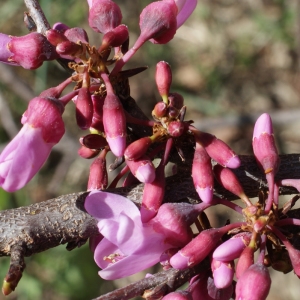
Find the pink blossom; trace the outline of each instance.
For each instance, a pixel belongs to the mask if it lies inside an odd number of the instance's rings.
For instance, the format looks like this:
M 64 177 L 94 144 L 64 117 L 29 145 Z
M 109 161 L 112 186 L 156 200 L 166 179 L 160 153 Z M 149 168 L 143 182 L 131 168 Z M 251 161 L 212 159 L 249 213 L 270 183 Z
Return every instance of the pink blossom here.
M 85 201 L 85 207 L 86 211 L 97 219 L 99 231 L 104 237 L 97 246 L 94 253 L 94 258 L 97 264 L 103 270 L 98 273 L 103 278 L 109 280 L 113 280 L 131 275 L 143 270 L 159 262 L 163 252 L 175 246 L 165 242 L 167 236 L 154 230 L 154 225 L 151 221 L 146 224 L 142 224 L 140 212 L 136 206 L 129 200 L 121 196 L 105 192 L 93 191 L 87 197 Z
M 21 66 L 26 69 L 35 69 L 41 66 L 44 61 L 56 59 L 58 56 L 54 48 L 41 33 L 33 32 L 32 33 L 19 37 L 15 37 L 0 33 L 0 61 L 8 64 L 13 65 Z
M 60 140 L 64 133 L 64 124 L 61 117 L 63 108 L 58 101 L 37 97 L 30 101 L 27 111 L 24 114 L 22 119 L 23 127 L 17 135 L 7 146 L 0 155 L 0 184 L 5 191 L 13 192 L 25 186 L 40 169 L 48 157 L 53 146 Z
M 148 222 L 143 224 L 141 220 L 141 214 L 137 207 L 128 199 L 118 195 L 100 191 L 92 191 L 87 197 L 85 201 L 85 208 L 87 212 L 97 219 L 99 232 L 104 237 L 95 248 L 94 258 L 98 266 L 103 269 L 99 274 L 102 278 L 111 280 L 120 278 L 134 274 L 147 268 L 166 258 L 166 253 L 184 245 L 190 241 L 192 237 L 192 233 L 190 226 L 195 220 L 201 211 L 207 208 L 207 204 L 203 203 L 195 205 L 184 203 L 167 203 L 162 205 L 158 211 L 157 216 Z

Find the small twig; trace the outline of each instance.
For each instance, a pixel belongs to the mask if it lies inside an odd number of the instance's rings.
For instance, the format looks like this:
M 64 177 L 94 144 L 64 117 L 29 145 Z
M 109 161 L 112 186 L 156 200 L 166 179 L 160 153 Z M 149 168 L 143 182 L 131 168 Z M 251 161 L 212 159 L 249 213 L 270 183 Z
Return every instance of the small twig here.
M 51 28 L 51 27 L 42 10 L 37 0 L 24 0 L 24 2 L 28 10 L 29 14 L 34 21 L 35 23 L 37 28 L 37 32 L 42 33 L 40 34 L 45 34 L 45 32 Z
M 205 269 L 209 269 L 209 265 L 206 260 L 198 265 L 190 269 L 182 270 L 171 269 L 157 273 L 152 276 L 143 279 L 137 282 L 131 284 L 123 288 L 121 288 L 107 294 L 94 299 L 95 300 L 125 300 L 130 299 L 136 296 L 147 294 L 148 298 L 151 294 L 151 299 L 156 299 L 175 290 L 201 271 L 204 271 Z

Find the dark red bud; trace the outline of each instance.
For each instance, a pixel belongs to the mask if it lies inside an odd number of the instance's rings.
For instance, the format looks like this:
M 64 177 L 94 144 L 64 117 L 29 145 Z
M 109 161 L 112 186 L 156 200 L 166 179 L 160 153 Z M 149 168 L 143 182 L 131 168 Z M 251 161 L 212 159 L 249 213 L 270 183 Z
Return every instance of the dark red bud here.
M 180 94 L 176 93 L 169 93 L 168 99 L 169 101 L 169 106 L 174 107 L 179 110 L 183 107 L 184 101 L 184 99 Z
M 123 24 L 104 34 L 102 41 L 102 44 L 98 51 L 100 53 L 104 50 L 110 47 L 117 47 L 122 45 L 129 37 L 128 27 L 126 25 Z
M 81 42 L 87 44 L 89 41 L 88 36 L 86 32 L 83 28 L 78 27 L 74 27 L 74 28 L 67 29 L 64 33 L 68 40 L 75 43 Z
M 173 121 L 168 124 L 168 131 L 170 135 L 174 137 L 178 137 L 182 135 L 187 129 L 187 127 L 184 122 L 177 121 Z
M 89 14 L 89 19 L 88 17 L 90 27 L 95 31 L 105 33 L 112 30 L 121 24 L 122 16 L 121 10 L 117 4 L 110 0 L 93 0 L 90 7 Z
M 93 149 L 101 149 L 106 146 L 108 145 L 108 144 L 105 138 L 97 134 L 90 134 L 83 137 L 82 142 L 82 144 L 88 148 Z
M 106 168 L 106 158 L 105 158 L 107 151 L 108 150 L 104 149 L 99 156 L 94 161 L 90 167 L 90 171 L 87 190 L 89 191 L 95 189 L 100 189 L 102 190 L 106 188 L 108 184 L 108 176 Z
M 100 150 L 96 150 L 88 148 L 84 146 L 82 146 L 78 151 L 78 155 L 82 157 L 82 158 L 89 159 L 93 158 L 97 156 L 99 154 Z
M 167 108 L 167 104 L 161 101 L 162 102 L 158 102 L 155 106 L 153 111 L 152 112 L 152 116 L 156 119 L 158 119 L 164 117 L 166 115 L 168 107 Z
M 145 154 L 149 147 L 152 143 L 152 141 L 150 137 L 144 137 L 130 144 L 126 149 L 124 153 L 125 159 L 130 160 L 136 160 L 138 159 Z
M 57 30 L 53 29 L 50 29 L 46 31 L 46 35 L 47 39 L 53 46 L 57 46 L 58 44 L 63 42 L 68 41 L 68 38 L 61 32 Z
M 91 96 L 89 90 L 89 77 L 87 72 L 85 73 L 84 74 L 83 81 L 83 85 L 81 89 L 79 91 L 78 96 L 76 102 L 76 120 L 79 127 L 84 130 L 90 128 L 92 122 L 93 112 L 93 104 L 91 98 Z
M 157 63 L 156 68 L 155 79 L 158 91 L 161 96 L 164 100 L 164 102 L 167 102 L 169 91 L 172 81 L 172 74 L 170 66 L 167 62 L 163 61 L 159 61 L 161 62 Z
M 69 41 L 65 41 L 60 43 L 56 46 L 56 50 L 59 55 L 68 55 L 73 57 L 77 57 L 83 54 L 84 53 L 84 49 L 82 45 Z

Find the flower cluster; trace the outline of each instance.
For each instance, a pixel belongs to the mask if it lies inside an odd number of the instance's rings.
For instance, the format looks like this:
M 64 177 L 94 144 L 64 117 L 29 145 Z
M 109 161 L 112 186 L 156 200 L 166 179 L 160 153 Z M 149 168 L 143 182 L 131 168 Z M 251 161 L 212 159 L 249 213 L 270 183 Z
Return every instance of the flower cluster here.
M 97 219 L 99 231 L 104 237 L 98 244 L 95 250 L 95 261 L 103 270 L 99 272 L 100 276 L 106 279 L 115 279 L 133 274 L 159 262 L 163 265 L 165 269 L 172 267 L 181 270 L 193 267 L 207 259 L 210 263 L 210 269 L 206 269 L 191 279 L 188 288 L 184 291 L 173 292 L 162 299 L 231 299 L 235 288 L 236 299 L 254 299 L 259 300 L 266 299 L 271 285 L 271 281 L 268 266 L 285 274 L 293 270 L 300 277 L 300 251 L 294 248 L 284 234 L 283 227 L 289 225 L 300 225 L 300 220 L 285 217 L 278 205 L 279 186 L 287 185 L 299 188 L 299 180 L 287 179 L 275 182 L 274 177 L 279 166 L 279 158 L 274 139 L 271 119 L 268 114 L 263 114 L 258 119 L 255 125 L 253 136 L 253 151 L 258 164 L 264 173 L 269 184 L 269 196 L 260 195 L 259 199 L 255 204 L 248 198 L 234 173 L 229 169 L 218 163 L 210 172 L 222 186 L 239 197 L 245 204 L 245 209 L 226 200 L 212 196 L 210 201 L 205 201 L 195 205 L 183 203 L 166 203 L 158 206 L 156 216 L 144 223 L 143 216 L 143 206 L 139 212 L 136 206 L 128 199 L 112 194 L 96 191 L 92 192 L 87 198 L 85 204 L 87 211 Z M 201 217 L 207 207 L 221 204 L 233 209 L 242 215 L 244 220 L 241 222 L 229 224 L 219 228 L 200 226 L 197 217 Z M 199 231 L 196 235 L 190 231 L 190 227 L 194 222 Z M 222 153 L 223 161 L 228 161 L 227 150 Z M 260 252 L 256 261 L 254 255 L 257 250 Z M 238 283 L 234 284 L 234 275 Z M 124 234 L 119 234 L 121 229 Z M 196 145 L 195 156 L 197 151 Z
M 123 94 L 128 87 L 128 77 L 139 73 L 143 68 L 128 70 L 121 69 L 146 41 L 161 44 L 168 43 L 195 8 L 198 0 L 164 0 L 152 2 L 140 14 L 140 35 L 129 50 L 129 30 L 122 22 L 122 13 L 118 5 L 110 0 L 88 0 L 89 10 L 89 25 L 95 31 L 102 34 L 102 43 L 97 47 L 90 45 L 87 33 L 81 28 L 70 28 L 65 24 L 57 23 L 43 35 L 35 31 L 21 38 L 0 34 L 0 61 L 9 64 L 29 69 L 38 68 L 45 60 L 66 59 L 73 74 L 58 86 L 44 91 L 31 101 L 21 120 L 23 126 L 21 130 L 0 155 L 0 186 L 10 192 L 20 189 L 30 181 L 47 159 L 53 146 L 58 143 L 64 133 L 63 112 L 66 105 L 73 103 L 76 109 L 75 116 L 78 128 L 90 131 L 79 139 L 80 147 L 78 153 L 81 157 L 94 160 L 91 165 L 87 188 L 90 192 L 85 201 L 85 210 L 98 220 L 99 235 L 91 238 L 91 245 L 97 265 L 102 269 L 99 274 L 102 278 L 111 280 L 131 275 L 160 262 L 164 268 L 188 269 L 207 259 L 211 266 L 192 278 L 187 289 L 168 294 L 163 299 L 231 299 L 235 287 L 236 299 L 253 299 L 261 300 L 267 297 L 271 283 L 268 267 L 286 273 L 292 270 L 300 277 L 300 252 L 292 246 L 281 228 L 287 225 L 300 225 L 300 221 L 290 218 L 283 218 L 283 210 L 279 208 L 279 187 L 284 185 L 296 187 L 300 192 L 299 180 L 286 179 L 276 182 L 275 176 L 280 164 L 273 134 L 272 121 L 268 114 L 261 115 L 255 125 L 253 136 L 253 151 L 258 165 L 266 177 L 269 189 L 268 195 L 261 194 L 258 201 L 254 204 L 247 196 L 233 170 L 240 167 L 240 158 L 227 144 L 210 134 L 196 129 L 191 122 L 185 120 L 186 107 L 182 95 L 171 91 L 172 75 L 170 65 L 163 61 L 157 63 L 155 77 L 157 88 L 161 98 L 152 111 L 153 121 L 137 119 L 125 110 L 126 100 Z M 201 202 L 197 204 L 179 203 L 163 203 L 165 191 L 165 169 L 175 148 L 183 161 L 184 153 L 181 147 L 186 139 L 194 141 L 194 156 L 190 171 L 195 189 Z M 124 187 L 137 183 L 144 183 L 140 209 L 127 198 L 102 191 L 109 187 L 105 155 L 110 151 L 116 156 L 116 163 L 109 168 L 115 169 L 125 162 L 123 168 L 109 186 L 113 188 L 125 174 Z M 228 224 L 220 228 L 211 228 L 208 221 L 201 222 L 207 208 L 218 204 L 225 205 L 243 216 L 242 222 Z M 242 200 L 245 208 L 213 195 L 215 181 Z M 153 133 L 133 140 L 128 129 L 128 123 L 150 127 Z M 63 90 L 74 82 L 74 90 L 62 96 Z M 160 157 L 159 166 L 154 166 L 153 159 Z M 192 223 L 196 225 L 198 231 L 194 233 L 191 228 Z M 254 260 L 254 253 L 259 249 L 258 260 Z M 238 279 L 236 286 L 233 277 Z

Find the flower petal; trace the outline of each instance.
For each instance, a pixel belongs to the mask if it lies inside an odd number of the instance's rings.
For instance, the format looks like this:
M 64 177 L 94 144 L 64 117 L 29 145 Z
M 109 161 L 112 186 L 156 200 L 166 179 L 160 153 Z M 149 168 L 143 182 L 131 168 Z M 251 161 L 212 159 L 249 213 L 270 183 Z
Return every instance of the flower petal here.
M 7 191 L 12 192 L 21 188 L 29 182 L 42 166 L 48 157 L 54 144 L 52 143 L 45 143 L 42 136 L 42 128 L 33 128 L 26 123 L 21 130 L 13 140 L 8 145 L 3 151 L 0 156 L 0 186 Z
M 186 0 L 186 1 L 184 4 L 184 5 L 180 11 L 177 16 L 177 28 L 179 28 L 188 18 L 192 13 L 196 7 L 197 3 L 197 0 Z
M 128 215 L 133 219 L 140 219 L 140 214 L 138 208 L 131 201 L 126 198 L 122 196 L 106 192 L 98 191 L 93 191 L 85 198 L 85 208 L 89 214 L 96 218 L 96 219 L 100 221 L 104 219 L 109 219 L 113 220 L 118 221 L 119 215 L 123 212 Z
M 162 242 L 161 237 L 157 239 L 154 235 L 153 237 L 148 237 L 147 245 L 140 248 L 137 252 L 130 255 L 110 265 L 98 273 L 101 277 L 107 280 L 113 280 L 132 275 L 152 266 L 160 261 L 160 257 L 163 252 L 171 246 Z

